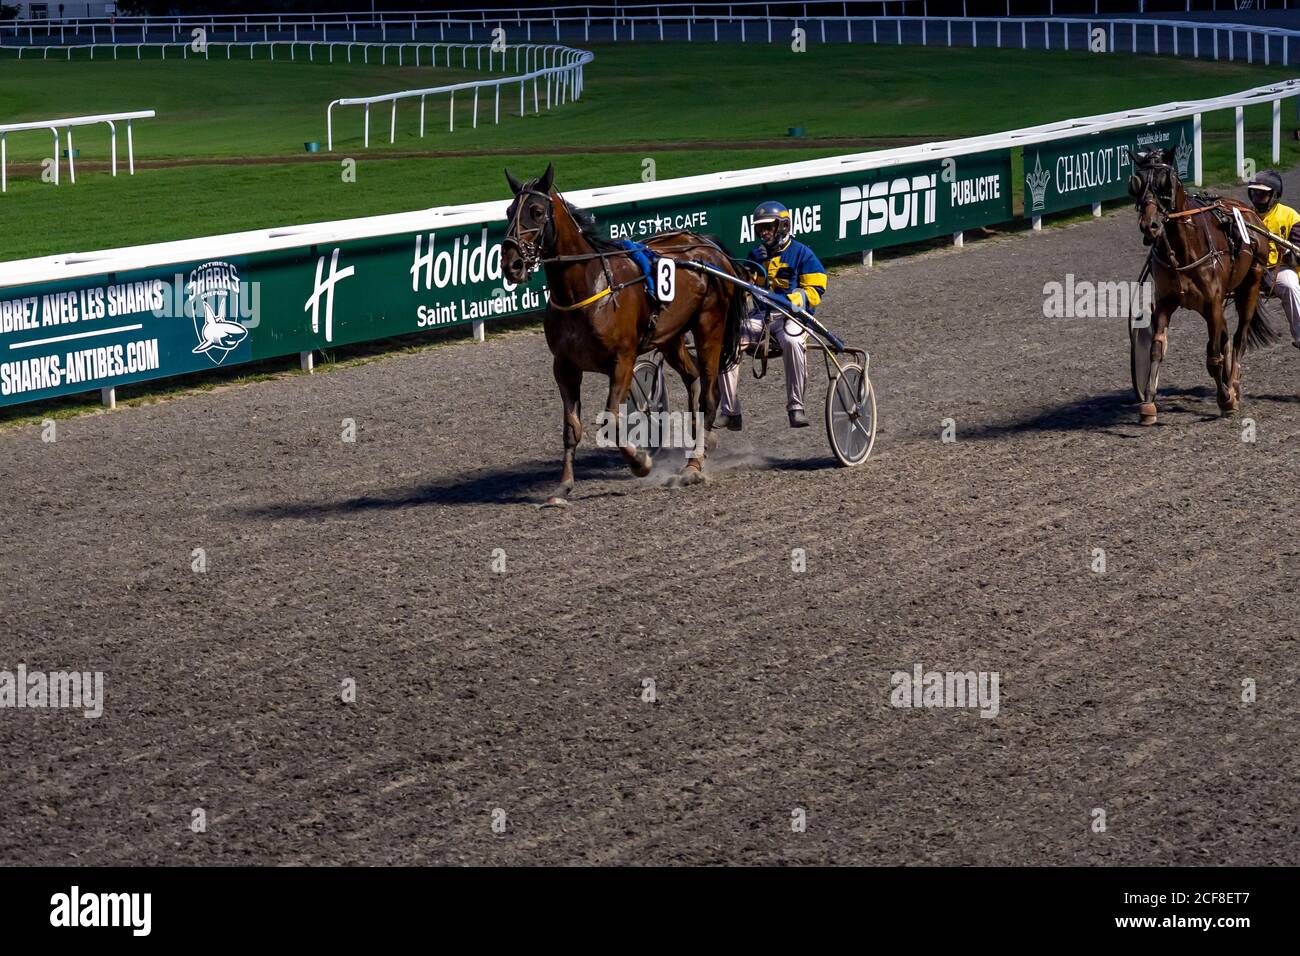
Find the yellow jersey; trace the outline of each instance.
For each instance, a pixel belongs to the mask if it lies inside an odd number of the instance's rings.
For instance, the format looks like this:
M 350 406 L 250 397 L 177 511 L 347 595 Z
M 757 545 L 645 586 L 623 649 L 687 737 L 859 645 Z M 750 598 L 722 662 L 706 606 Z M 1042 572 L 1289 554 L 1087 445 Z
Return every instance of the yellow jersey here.
M 1284 239 L 1293 240 L 1292 230 L 1300 220 L 1300 214 L 1293 208 L 1278 202 L 1267 213 L 1261 216 L 1264 227 L 1272 234 Z M 1270 243 L 1268 266 L 1271 268 L 1278 263 L 1280 252 L 1276 243 Z M 1296 234 L 1295 239 L 1300 239 L 1300 234 Z

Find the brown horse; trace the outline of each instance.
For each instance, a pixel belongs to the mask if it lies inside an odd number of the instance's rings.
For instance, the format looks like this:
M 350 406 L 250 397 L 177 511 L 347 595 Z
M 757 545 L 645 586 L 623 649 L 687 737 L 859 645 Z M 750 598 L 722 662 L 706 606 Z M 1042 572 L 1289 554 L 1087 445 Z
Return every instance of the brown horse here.
M 1147 264 L 1154 281 L 1154 299 L 1150 326 L 1149 367 L 1139 374 L 1140 355 L 1134 355 L 1134 386 L 1140 401 L 1140 421 L 1145 425 L 1155 424 L 1159 369 L 1167 352 L 1169 320 L 1179 306 L 1200 313 L 1208 325 L 1207 368 L 1215 383 L 1220 412 L 1226 416 L 1238 410 L 1241 397 L 1241 356 L 1247 348 L 1271 344 L 1277 336 L 1258 309 L 1261 286 L 1266 270 L 1267 244 L 1254 239 L 1235 222 L 1238 213 L 1246 223 L 1262 224 L 1251 206 L 1228 198 L 1188 196 L 1175 170 L 1173 150 L 1155 150 L 1130 154 L 1136 170 L 1129 180 L 1129 192 L 1135 201 L 1144 243 L 1150 247 Z M 1224 309 L 1227 298 L 1233 299 L 1238 318 L 1235 334 L 1229 341 Z
M 638 354 L 655 348 L 680 375 L 689 395 L 687 409 L 699 411 L 705 432 L 677 477 L 682 484 L 702 480 L 704 455 L 716 442 L 712 431 L 719 400 L 719 369 L 736 360 L 745 308 L 743 291 L 718 278 L 684 269 L 677 272 L 673 301 L 661 305 L 651 298 L 643 272 L 624 246 L 598 236 L 593 217 L 566 202 L 553 187 L 554 171 L 551 165 L 539 179 L 524 183 L 505 173 L 515 197 L 507 212 L 509 225 L 502 246 L 502 271 L 517 284 L 541 266 L 545 270 L 549 295 L 544 328 L 563 405 L 564 455 L 560 487 L 546 504 L 563 505 L 572 489 L 575 450 L 582 437 L 581 388 L 584 372 L 598 372 L 609 377 L 606 412 L 616 417 L 627 398 Z M 714 240 L 688 232 L 672 232 L 648 238 L 644 243 L 655 255 L 702 261 L 738 276 L 728 253 Z M 635 476 L 647 476 L 653 467 L 650 455 L 629 445 L 619 445 Z M 692 357 L 683 337 L 693 332 L 696 355 Z

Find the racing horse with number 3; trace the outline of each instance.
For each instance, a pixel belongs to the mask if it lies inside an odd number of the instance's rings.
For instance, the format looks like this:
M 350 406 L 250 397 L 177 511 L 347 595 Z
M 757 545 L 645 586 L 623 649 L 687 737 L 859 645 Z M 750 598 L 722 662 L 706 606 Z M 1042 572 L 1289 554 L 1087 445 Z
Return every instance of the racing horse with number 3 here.
M 1157 418 L 1156 398 L 1160 366 L 1167 352 L 1169 321 L 1179 306 L 1201 313 L 1208 326 L 1207 368 L 1214 381 L 1221 415 L 1236 413 L 1241 401 L 1241 357 L 1248 348 L 1268 345 L 1279 338 L 1259 309 L 1260 292 L 1266 269 L 1268 248 L 1252 238 L 1246 225 L 1263 226 L 1251 206 L 1229 198 L 1188 195 L 1177 174 L 1173 150 L 1154 150 L 1130 154 L 1135 170 L 1129 181 L 1129 192 L 1135 202 L 1144 244 L 1151 247 L 1139 285 L 1149 272 L 1155 282 L 1150 326 L 1131 324 L 1133 386 L 1140 402 L 1140 420 L 1143 425 L 1154 425 Z M 1228 298 L 1233 299 L 1239 322 L 1230 340 L 1223 308 Z
M 582 436 L 581 383 L 585 372 L 598 372 L 609 377 L 606 411 L 616 417 L 629 393 L 638 354 L 654 347 L 681 376 L 688 393 L 688 409 L 699 411 L 705 431 L 675 480 L 687 484 L 702 480 L 705 454 L 716 443 L 712 431 L 719 400 L 719 370 L 737 361 L 745 306 L 744 291 L 711 275 L 683 270 L 677 273 L 675 293 L 670 301 L 659 303 L 648 293 L 650 280 L 630 247 L 599 236 L 592 216 L 568 203 L 554 188 L 554 169 L 550 164 L 542 176 L 524 184 L 505 171 L 514 199 L 507 210 L 508 228 L 502 243 L 502 269 L 511 282 L 522 283 L 538 268 L 544 268 L 550 295 L 543 326 L 563 407 L 564 455 L 560 486 L 545 504 L 564 505 L 574 483 L 574 455 Z M 729 254 L 713 239 L 688 232 L 671 232 L 648 238 L 636 251 L 645 254 L 703 261 L 738 277 Z M 650 454 L 621 443 L 620 450 L 636 476 L 643 477 L 652 470 Z M 687 332 L 694 333 L 694 358 L 684 340 Z

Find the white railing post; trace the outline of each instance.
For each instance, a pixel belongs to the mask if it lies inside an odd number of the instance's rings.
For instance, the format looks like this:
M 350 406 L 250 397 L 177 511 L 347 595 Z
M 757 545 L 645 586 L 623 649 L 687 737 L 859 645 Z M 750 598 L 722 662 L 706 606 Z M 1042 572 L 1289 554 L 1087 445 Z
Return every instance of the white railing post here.
M 1245 166 L 1244 145 L 1244 111 L 1242 106 L 1236 106 L 1235 111 L 1235 133 L 1236 155 L 1236 175 L 1239 181 L 1244 179 Z
M 1280 162 L 1281 144 L 1281 98 L 1273 99 L 1272 108 L 1272 161 L 1275 165 Z
M 1194 140 L 1194 185 L 1203 186 L 1203 161 L 1202 138 L 1202 116 L 1199 112 L 1193 116 Z

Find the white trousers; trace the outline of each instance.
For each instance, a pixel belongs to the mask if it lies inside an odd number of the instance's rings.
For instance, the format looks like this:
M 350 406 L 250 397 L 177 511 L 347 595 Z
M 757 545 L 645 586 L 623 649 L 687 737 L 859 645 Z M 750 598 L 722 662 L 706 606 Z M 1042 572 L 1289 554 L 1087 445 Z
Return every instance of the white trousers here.
M 748 315 L 742 331 L 742 345 L 754 344 L 761 339 L 765 322 L 770 323 L 773 336 L 781 346 L 787 391 L 787 411 L 804 410 L 803 400 L 806 378 L 806 333 L 801 327 L 778 314 L 773 314 L 769 320 L 761 311 Z M 741 414 L 738 386 L 741 366 L 746 364 L 742 355 L 742 361 L 729 369 L 723 370 L 720 376 L 721 399 L 718 413 L 733 416 Z
M 1300 343 L 1300 278 L 1294 268 L 1278 267 L 1270 272 L 1269 278 L 1272 283 L 1272 295 L 1280 300 L 1283 310 L 1287 317 L 1294 342 Z

